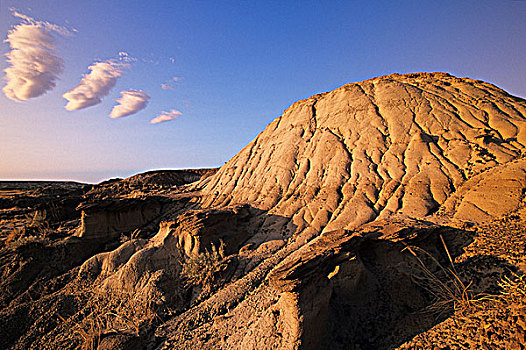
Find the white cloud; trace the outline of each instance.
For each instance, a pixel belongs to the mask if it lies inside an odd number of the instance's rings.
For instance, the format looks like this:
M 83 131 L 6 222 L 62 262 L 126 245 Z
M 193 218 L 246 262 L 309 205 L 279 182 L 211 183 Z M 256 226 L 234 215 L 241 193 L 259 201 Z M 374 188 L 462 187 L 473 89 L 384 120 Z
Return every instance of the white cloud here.
M 102 98 L 109 94 L 110 90 L 115 86 L 117 80 L 122 74 L 124 69 L 130 66 L 126 63 L 121 62 L 114 60 L 106 60 L 108 61 L 96 62 L 89 67 L 90 73 L 84 74 L 80 83 L 71 90 L 63 94 L 62 97 L 68 100 L 68 102 L 65 107 L 69 111 L 77 110 L 92 106 L 101 102 Z
M 156 124 L 169 121 L 174 120 L 179 116 L 183 114 L 179 111 L 175 110 L 170 110 L 172 111 L 164 111 L 150 121 L 151 124 Z
M 31 17 L 23 14 L 19 12 L 13 8 L 9 8 L 13 16 L 23 19 L 24 24 L 31 24 L 39 26 L 51 31 L 57 32 L 59 34 L 65 36 L 70 36 L 73 34 L 70 32 L 79 32 L 74 28 L 71 30 L 63 26 L 58 25 L 45 21 L 38 21 Z
M 122 97 L 116 100 L 120 104 L 114 106 L 110 114 L 110 118 L 118 118 L 128 116 L 137 112 L 143 109 L 147 106 L 150 96 L 142 91 L 132 89 L 121 92 Z
M 72 35 L 68 29 L 48 22 L 37 21 L 30 17 L 11 10 L 14 16 L 23 19 L 22 23 L 15 26 L 8 33 L 6 41 L 10 45 L 11 51 L 6 54 L 7 62 L 11 65 L 4 70 L 7 83 L 2 90 L 7 98 L 17 101 L 24 101 L 41 95 L 55 87 L 58 76 L 63 70 L 64 62 L 62 58 L 57 55 L 55 45 L 56 39 L 53 32 L 63 35 Z

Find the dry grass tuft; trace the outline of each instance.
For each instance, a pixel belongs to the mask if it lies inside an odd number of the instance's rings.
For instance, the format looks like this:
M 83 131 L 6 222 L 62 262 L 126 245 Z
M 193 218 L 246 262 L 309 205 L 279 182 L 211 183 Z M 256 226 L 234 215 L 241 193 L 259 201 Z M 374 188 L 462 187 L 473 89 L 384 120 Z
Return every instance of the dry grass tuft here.
M 5 245 L 8 246 L 10 246 L 15 242 L 23 238 L 24 234 L 24 229 L 22 228 L 15 228 L 14 225 L 13 226 L 5 241 Z
M 429 292 L 435 298 L 435 302 L 427 308 L 434 314 L 443 315 L 452 309 L 456 312 L 462 312 L 470 308 L 476 303 L 490 298 L 490 296 L 482 293 L 477 294 L 473 293 L 470 289 L 472 282 L 466 283 L 460 278 L 446 244 L 441 234 L 440 237 L 441 241 L 449 260 L 450 266 L 445 268 L 437 259 L 424 249 L 414 246 L 406 246 L 402 251 L 406 250 L 416 258 L 420 272 L 412 274 L 412 277 L 415 282 Z M 437 267 L 438 271 L 433 273 L 430 269 L 431 265 Z
M 49 243 L 49 236 L 54 232 L 51 228 L 42 213 L 36 210 L 33 214 L 27 214 L 25 217 L 25 224 L 21 227 L 16 227 L 12 226 L 11 230 L 4 242 L 5 247 L 13 250 L 18 248 L 18 247 L 32 243 L 39 243 L 45 245 Z
M 140 336 L 142 328 L 147 328 L 152 325 L 157 321 L 161 320 L 157 314 L 149 305 L 148 301 L 135 296 L 130 293 L 119 291 L 102 291 L 98 290 L 86 295 L 78 296 L 79 302 L 83 299 L 87 300 L 87 303 L 81 311 L 76 315 L 79 320 L 73 326 L 73 333 L 80 338 L 80 349 L 85 350 L 92 350 L 97 349 L 105 335 L 112 334 L 121 334 L 133 336 Z
M 501 289 L 502 287 L 501 295 L 506 297 L 511 300 L 507 301 L 518 305 L 522 305 L 526 304 L 526 280 L 525 275 L 520 275 L 514 274 L 514 278 L 503 277 L 501 281 L 498 284 Z

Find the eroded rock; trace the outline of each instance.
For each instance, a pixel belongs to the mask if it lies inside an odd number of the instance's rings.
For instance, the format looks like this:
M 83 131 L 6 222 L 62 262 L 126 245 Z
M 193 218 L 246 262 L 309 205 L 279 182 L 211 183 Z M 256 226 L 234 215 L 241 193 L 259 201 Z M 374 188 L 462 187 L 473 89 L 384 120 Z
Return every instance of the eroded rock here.
M 128 233 L 145 225 L 159 216 L 162 206 L 161 202 L 153 197 L 146 199 L 124 199 L 104 201 L 99 201 L 91 203 L 83 203 L 76 209 L 81 211 L 81 224 L 76 234 L 83 239 L 92 240 L 109 241 L 124 233 Z
M 439 275 L 441 268 L 430 260 L 431 256 L 445 266 L 449 261 L 448 252 L 454 258 L 469 241 L 469 234 L 452 228 L 442 227 L 426 222 L 401 220 L 397 222 L 377 222 L 356 232 L 342 230 L 327 232 L 290 254 L 271 269 L 263 283 L 238 303 L 230 299 L 244 284 L 235 283 L 225 288 L 225 294 L 216 296 L 210 301 L 215 307 L 205 302 L 168 323 L 159 333 L 170 339 L 168 348 L 174 347 L 238 349 L 256 349 L 264 343 L 266 348 L 291 349 L 315 349 L 326 348 L 345 349 L 351 346 L 360 346 L 364 349 L 385 348 L 389 343 L 403 340 L 431 324 L 433 320 L 418 313 L 426 308 L 434 298 L 424 285 L 414 282 L 422 273 L 422 267 L 417 259 L 404 249 L 408 247 L 425 250 L 426 254 L 420 255 L 432 273 Z M 198 327 L 191 322 L 197 319 L 201 320 Z M 214 310 L 222 310 L 222 315 L 216 315 Z M 448 248 L 444 248 L 442 238 Z
M 434 213 L 460 188 L 476 175 L 522 157 L 526 144 L 526 102 L 488 83 L 466 78 L 457 78 L 444 73 L 419 73 L 400 75 L 396 74 L 345 85 L 338 89 L 294 103 L 247 146 L 221 168 L 215 175 L 200 182 L 203 189 L 202 206 L 217 206 L 248 203 L 273 214 L 292 218 L 299 232 L 311 227 L 317 230 L 353 229 L 376 218 L 387 218 L 396 213 L 418 218 Z M 461 210 L 463 219 L 496 218 L 503 210 L 491 210 L 482 215 L 486 200 L 467 189 L 466 205 L 474 209 Z M 496 171 L 492 186 L 495 193 L 508 191 L 510 183 L 498 181 L 507 176 Z M 502 203 L 509 209 L 517 207 L 505 197 L 494 197 L 494 207 Z M 516 187 L 524 188 L 522 181 Z

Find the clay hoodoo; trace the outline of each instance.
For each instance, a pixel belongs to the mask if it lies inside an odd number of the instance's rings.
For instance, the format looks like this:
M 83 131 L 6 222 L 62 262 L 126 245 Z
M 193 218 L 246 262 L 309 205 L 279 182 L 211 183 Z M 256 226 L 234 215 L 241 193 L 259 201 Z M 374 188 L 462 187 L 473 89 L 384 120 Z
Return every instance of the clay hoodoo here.
M 394 214 L 402 214 L 412 217 L 423 217 L 436 211 L 445 204 L 443 211 L 455 209 L 454 216 L 464 219 L 486 219 L 499 216 L 515 209 L 526 182 L 513 174 L 524 173 L 526 164 L 520 160 L 504 169 L 499 166 L 520 158 L 526 144 L 526 102 L 486 82 L 465 78 L 458 78 L 445 73 L 417 73 L 401 75 L 396 74 L 345 85 L 333 91 L 315 96 L 295 103 L 276 119 L 254 140 L 222 167 L 216 175 L 201 182 L 204 187 L 202 203 L 205 207 L 247 203 L 275 214 L 293 218 L 299 232 L 308 226 L 318 230 L 350 229 L 377 218 L 386 218 Z M 503 170 L 492 171 L 491 192 L 479 193 L 477 175 L 494 168 Z
M 437 319 L 421 316 L 436 299 L 419 282 L 421 267 L 406 248 L 411 245 L 417 251 L 424 251 L 445 266 L 472 241 L 472 233 L 447 226 L 493 220 L 523 209 L 526 189 L 526 161 L 523 157 L 526 140 L 526 102 L 488 83 L 441 73 L 417 73 L 386 76 L 348 85 L 295 103 L 216 173 L 192 186 L 201 193 L 193 202 L 202 212 L 244 205 L 261 217 L 263 221 L 254 221 L 254 230 L 240 247 L 231 247 L 239 264 L 232 280 L 212 295 L 159 328 L 155 334 L 165 341 L 163 349 L 178 347 L 242 349 L 270 348 L 291 349 L 347 348 L 390 349 L 431 326 Z M 480 292 L 488 292 L 488 283 L 474 283 L 469 287 Z M 441 274 L 441 269 L 431 261 L 426 261 L 433 277 Z

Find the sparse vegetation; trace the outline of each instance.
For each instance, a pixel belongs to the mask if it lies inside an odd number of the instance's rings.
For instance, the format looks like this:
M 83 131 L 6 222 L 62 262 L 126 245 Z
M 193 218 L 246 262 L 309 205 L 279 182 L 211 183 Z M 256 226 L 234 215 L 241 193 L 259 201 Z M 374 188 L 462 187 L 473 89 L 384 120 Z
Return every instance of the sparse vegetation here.
M 12 241 L 10 241 L 7 246 L 11 249 L 16 249 L 19 247 L 30 244 L 34 243 L 37 244 L 45 245 L 49 244 L 50 240 L 46 237 L 40 236 L 24 236 Z
M 430 305 L 428 309 L 432 312 L 441 315 L 452 309 L 461 312 L 471 307 L 476 302 L 488 298 L 487 294 L 475 294 L 470 289 L 472 282 L 466 283 L 460 278 L 446 244 L 442 236 L 440 235 L 441 241 L 449 260 L 450 267 L 444 267 L 432 254 L 421 248 L 414 246 L 406 246 L 403 251 L 406 250 L 415 257 L 418 264 L 418 273 L 413 273 L 411 276 L 414 281 L 435 297 L 435 302 Z M 438 268 L 437 272 L 432 272 L 432 266 Z
M 129 233 L 129 235 L 122 233 L 120 237 L 120 242 L 123 243 L 133 240 L 138 238 L 141 232 L 141 230 L 139 229 L 135 229 L 133 232 Z
M 526 280 L 525 275 L 519 275 L 514 274 L 514 278 L 509 278 L 505 276 L 499 283 L 500 288 L 502 288 L 502 292 L 500 294 L 508 299 L 507 302 L 515 304 L 517 309 L 521 309 L 526 307 Z M 496 302 L 504 302 L 500 299 L 495 299 Z
M 21 246 L 32 243 L 40 243 L 45 245 L 49 243 L 49 237 L 53 231 L 49 225 L 45 220 L 45 216 L 37 210 L 32 214 L 27 214 L 25 217 L 25 224 L 21 227 L 16 227 L 13 225 L 5 241 L 5 246 L 11 249 L 15 249 Z
M 441 344 L 440 348 L 471 349 L 523 349 L 526 342 L 526 316 L 524 311 L 526 307 L 526 278 L 522 275 L 515 274 L 510 277 L 503 277 L 498 284 L 501 290 L 498 294 L 482 298 L 479 302 L 472 302 L 470 309 L 461 310 L 467 312 L 456 312 L 446 320 L 433 328 L 416 336 L 410 341 L 402 345 L 399 349 L 422 349 L 435 348 L 437 344 Z
M 186 280 L 187 286 L 191 286 L 212 287 L 215 282 L 217 273 L 225 269 L 227 265 L 225 261 L 224 244 L 221 240 L 218 248 L 212 244 L 210 250 L 205 249 L 204 251 L 185 260 L 182 269 L 182 277 Z
M 23 228 L 14 227 L 14 225 L 12 225 L 10 232 L 7 237 L 5 241 L 5 245 L 7 246 L 11 246 L 13 243 L 17 241 L 23 237 L 24 232 Z
M 148 305 L 148 301 L 137 297 L 131 293 L 120 291 L 104 291 L 98 290 L 92 292 L 87 299 L 85 295 L 81 297 L 87 301 L 87 303 L 78 315 L 80 319 L 73 327 L 74 334 L 79 337 L 80 343 L 80 348 L 84 350 L 93 350 L 98 348 L 103 337 L 109 334 L 122 334 L 130 336 L 139 336 L 141 333 L 141 329 L 146 328 L 161 319 L 153 309 Z M 61 319 L 65 322 L 68 320 Z

